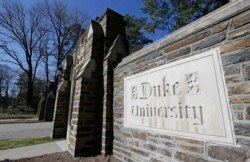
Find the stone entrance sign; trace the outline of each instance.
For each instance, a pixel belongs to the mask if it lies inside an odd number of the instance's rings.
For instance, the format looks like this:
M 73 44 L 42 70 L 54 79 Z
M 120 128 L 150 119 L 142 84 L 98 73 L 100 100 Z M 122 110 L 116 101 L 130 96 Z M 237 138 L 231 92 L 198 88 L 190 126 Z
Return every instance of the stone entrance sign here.
M 152 131 L 174 135 L 187 137 L 209 141 L 213 141 L 221 143 L 234 144 L 235 141 L 229 104 L 227 99 L 227 95 L 219 53 L 219 49 L 214 49 L 209 51 L 177 61 L 134 75 L 128 77 L 124 79 L 124 104 L 125 108 L 124 115 L 124 126 L 130 128 Z

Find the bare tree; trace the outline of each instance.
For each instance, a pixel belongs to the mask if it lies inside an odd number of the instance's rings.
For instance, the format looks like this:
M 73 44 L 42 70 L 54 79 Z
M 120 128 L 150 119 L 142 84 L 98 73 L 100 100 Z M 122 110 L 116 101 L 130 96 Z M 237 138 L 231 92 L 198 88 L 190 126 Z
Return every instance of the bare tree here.
M 3 91 L 4 87 L 3 89 L 5 74 L 4 76 L 5 72 L 3 67 L 0 63 L 0 100 L 2 98 L 3 94 L 2 94 L 4 90 Z
M 42 15 L 40 14 L 38 6 L 34 6 L 29 10 L 25 8 L 25 5 L 19 2 L 15 1 L 2 0 L 0 3 L 0 50 L 5 54 L 4 59 L 0 60 L 7 62 L 12 63 L 16 65 L 21 68 L 23 72 L 27 74 L 28 80 L 28 86 L 26 94 L 27 94 L 26 101 L 26 106 L 32 106 L 33 89 L 34 79 L 36 75 L 37 68 L 39 64 L 41 57 L 38 52 L 36 52 L 38 44 L 42 37 L 46 34 L 46 30 L 42 24 Z
M 40 6 L 43 6 L 44 17 L 46 18 L 49 25 L 51 40 L 53 44 L 51 51 L 53 51 L 53 55 L 56 61 L 55 83 L 56 87 L 58 83 L 58 79 L 57 75 L 58 71 L 60 71 L 62 64 L 63 61 L 66 55 L 69 54 L 74 47 L 79 37 L 83 32 L 82 26 L 83 27 L 84 26 L 88 19 L 86 15 L 87 14 L 82 13 L 75 9 L 70 11 L 69 10 L 66 6 L 65 4 L 60 1 L 55 1 L 52 3 L 48 3 L 50 2 L 45 0 Z
M 42 57 L 42 62 L 44 66 L 45 75 L 46 85 L 47 87 L 49 84 L 50 80 L 49 75 L 50 77 L 50 66 L 49 61 L 50 63 L 50 57 L 52 56 L 53 52 L 54 51 L 50 51 L 49 46 L 49 39 L 48 34 L 40 41 L 39 46 L 39 52 Z
M 3 106 L 3 110 L 6 110 L 9 105 L 9 102 L 11 98 L 10 97 L 10 92 L 11 86 L 15 83 L 13 82 L 15 74 L 14 70 L 10 67 L 9 66 L 0 64 L 0 102 L 1 100 L 0 104 Z

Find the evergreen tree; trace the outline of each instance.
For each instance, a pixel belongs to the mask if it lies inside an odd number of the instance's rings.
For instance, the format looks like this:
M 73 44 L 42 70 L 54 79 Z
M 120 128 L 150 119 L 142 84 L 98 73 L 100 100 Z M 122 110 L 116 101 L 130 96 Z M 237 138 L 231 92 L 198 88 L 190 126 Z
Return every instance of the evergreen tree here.
M 170 33 L 184 26 L 205 15 L 225 4 L 228 3 L 228 0 L 144 0 L 144 5 L 142 9 L 143 12 L 148 15 L 148 21 L 149 21 L 145 28 L 148 32 L 155 32 L 156 29 L 162 30 L 166 31 L 166 34 Z
M 145 36 L 145 32 L 143 28 L 146 24 L 146 19 L 144 18 L 138 18 L 134 16 L 126 14 L 124 18 L 127 23 L 126 27 L 127 35 L 130 46 L 130 53 L 132 53 L 140 49 L 145 45 L 152 42 L 152 40 Z

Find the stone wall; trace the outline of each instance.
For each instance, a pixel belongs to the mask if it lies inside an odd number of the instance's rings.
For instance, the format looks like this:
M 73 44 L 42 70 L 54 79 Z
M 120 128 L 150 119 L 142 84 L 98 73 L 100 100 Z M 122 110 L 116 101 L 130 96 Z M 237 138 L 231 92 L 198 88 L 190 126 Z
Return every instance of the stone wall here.
M 74 156 L 92 156 L 102 154 L 112 154 L 113 130 L 112 102 L 113 96 L 113 70 L 122 59 L 124 57 L 128 55 L 128 45 L 125 34 L 125 23 L 121 15 L 109 9 L 104 13 L 101 17 L 91 21 L 89 27 L 81 37 L 77 43 L 75 48 L 69 56 L 71 59 L 71 64 L 65 68 L 63 80 L 57 91 L 55 106 L 54 123 L 52 134 L 52 138 L 63 138 L 67 137 L 68 143 L 68 151 Z M 66 59 L 66 65 L 68 63 Z
M 54 83 L 50 82 L 49 85 L 44 88 L 42 97 L 41 98 L 39 102 L 38 107 L 37 114 L 39 122 L 40 121 L 52 121 L 53 119 L 54 110 L 55 96 L 55 92 Z
M 71 84 L 70 79 L 70 70 L 72 66 L 72 56 L 68 55 L 70 56 L 67 56 L 65 62 L 64 71 L 63 80 L 59 86 L 57 92 L 54 107 L 55 105 L 54 109 L 53 122 L 54 120 L 51 137 L 54 139 L 57 138 L 66 138 L 67 122 L 68 113 L 69 109 L 68 109 L 70 93 L 70 88 Z
M 121 161 L 144 161 L 150 161 L 159 162 L 163 161 L 208 162 L 208 161 L 215 162 L 223 161 L 238 162 L 250 161 L 250 1 L 246 0 L 240 1 L 233 1 L 217 10 L 185 27 L 138 51 L 123 59 L 115 70 L 114 75 L 113 107 L 114 129 L 113 154 L 115 158 Z M 233 119 L 237 145 L 233 146 L 224 145 L 211 142 L 203 141 L 175 136 L 168 134 L 161 134 L 151 131 L 142 131 L 134 129 L 124 128 L 124 78 L 165 64 L 186 58 L 217 47 L 219 48 L 224 71 L 225 80 L 228 92 L 229 100 Z

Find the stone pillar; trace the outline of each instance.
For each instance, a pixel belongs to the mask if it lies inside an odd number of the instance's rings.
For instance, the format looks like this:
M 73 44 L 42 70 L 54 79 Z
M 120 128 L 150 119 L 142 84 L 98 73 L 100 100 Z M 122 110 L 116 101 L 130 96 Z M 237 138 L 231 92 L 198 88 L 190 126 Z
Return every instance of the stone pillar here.
M 113 142 L 113 71 L 114 63 L 108 60 L 105 60 L 103 64 L 104 66 L 104 70 L 103 74 L 104 78 L 104 88 L 103 107 L 103 120 L 102 141 L 102 154 L 109 155 L 107 154 L 112 154 Z
M 75 79 L 76 79 L 73 99 L 73 103 L 72 116 L 69 137 L 69 152 L 74 156 L 92 156 L 97 155 L 101 153 L 101 147 L 102 113 L 102 108 L 103 86 L 102 70 L 103 54 L 103 31 L 99 23 L 92 21 L 85 38 L 83 38 L 86 42 L 85 54 L 83 51 L 82 55 L 84 55 L 85 59 L 82 65 L 79 69 L 76 75 Z
M 113 146 L 113 117 L 114 119 L 113 112 L 113 97 L 114 99 L 113 93 L 114 73 L 114 69 L 117 65 L 122 59 L 123 58 L 129 54 L 128 49 L 127 43 L 126 39 L 121 37 L 122 36 L 118 36 L 116 40 L 114 41 L 112 46 L 110 49 L 108 54 L 105 58 L 103 64 L 104 69 L 103 73 L 104 81 L 104 87 L 103 108 L 103 121 L 102 142 L 102 154 L 103 154 L 107 155 L 112 154 Z
M 110 51 L 111 46 L 113 46 L 115 41 L 119 35 L 123 38 L 124 38 L 125 41 L 123 41 L 124 45 L 128 48 L 129 45 L 127 41 L 125 40 L 126 36 L 126 23 L 123 18 L 123 16 L 116 12 L 108 8 L 101 18 L 98 20 L 102 27 L 103 28 L 105 40 L 104 45 L 104 57 L 106 57 Z
M 44 120 L 45 107 L 46 103 L 46 99 L 43 95 L 40 100 L 38 105 L 37 116 L 39 121 Z
M 50 82 L 49 85 L 46 86 L 43 91 L 43 94 L 39 102 L 38 107 L 37 114 L 39 122 L 40 121 L 52 121 L 53 119 L 54 108 L 55 98 L 55 87 L 53 82 Z
M 129 54 L 128 43 L 126 39 L 125 22 L 123 19 L 123 16 L 109 9 L 108 8 L 103 17 L 99 21 L 103 28 L 105 37 L 104 55 L 105 57 L 103 64 L 104 91 L 103 104 L 103 116 L 102 145 L 102 154 L 107 155 L 112 154 L 113 146 L 113 70 L 122 59 Z
M 69 104 L 70 96 L 70 72 L 73 61 L 71 55 L 68 55 L 66 58 L 66 62 L 65 62 L 63 79 L 57 91 L 56 95 L 54 112 L 53 121 L 54 121 L 52 131 L 52 135 L 51 135 L 53 139 L 58 138 L 66 138 L 67 126 L 67 121 Z
M 54 105 L 55 101 L 55 97 L 53 91 L 51 90 L 48 94 L 46 100 L 46 104 L 45 111 L 44 120 L 47 121 L 53 121 Z

